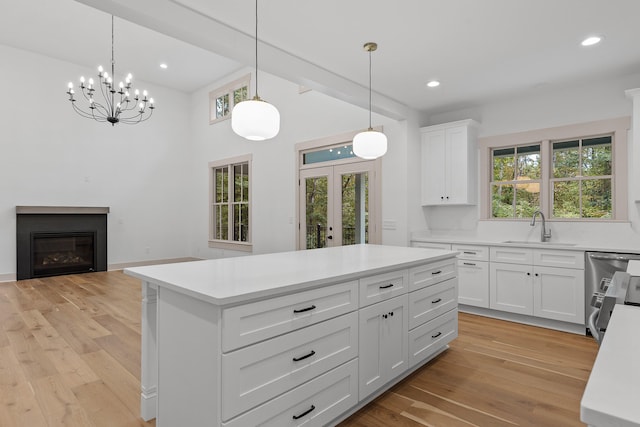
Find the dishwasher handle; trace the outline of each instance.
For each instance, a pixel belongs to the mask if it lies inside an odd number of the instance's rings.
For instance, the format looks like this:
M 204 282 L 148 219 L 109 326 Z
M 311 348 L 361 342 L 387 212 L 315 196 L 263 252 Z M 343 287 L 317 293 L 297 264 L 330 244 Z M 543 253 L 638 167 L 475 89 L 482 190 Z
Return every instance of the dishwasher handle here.
M 597 260 L 612 260 L 621 261 L 640 260 L 640 255 L 626 254 L 609 254 L 600 253 L 596 254 L 589 254 L 589 258 Z

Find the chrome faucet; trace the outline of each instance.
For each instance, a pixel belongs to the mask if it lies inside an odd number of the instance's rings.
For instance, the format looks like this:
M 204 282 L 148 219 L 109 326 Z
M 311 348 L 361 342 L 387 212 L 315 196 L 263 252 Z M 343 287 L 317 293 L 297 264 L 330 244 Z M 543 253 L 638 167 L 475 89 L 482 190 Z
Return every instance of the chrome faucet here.
M 542 222 L 541 229 L 541 242 L 545 242 L 549 240 L 551 237 L 551 229 L 546 230 L 546 222 L 545 218 L 543 214 L 540 210 L 538 210 L 534 212 L 530 225 L 535 227 L 535 223 L 536 217 L 539 214 L 541 218 Z

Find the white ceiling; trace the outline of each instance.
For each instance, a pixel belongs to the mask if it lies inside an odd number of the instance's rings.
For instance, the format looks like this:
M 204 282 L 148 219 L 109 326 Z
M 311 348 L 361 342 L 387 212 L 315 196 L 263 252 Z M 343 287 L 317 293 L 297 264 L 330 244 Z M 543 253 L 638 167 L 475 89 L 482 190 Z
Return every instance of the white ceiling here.
M 428 114 L 470 107 L 494 100 L 607 79 L 640 72 L 640 24 L 640 0 L 407 0 L 387 1 L 363 0 L 262 0 L 259 7 L 260 69 L 362 106 L 367 106 L 368 57 L 361 47 L 367 41 L 376 41 L 380 47 L 373 55 L 373 84 L 375 110 L 396 118 L 405 117 L 409 109 Z M 42 53 L 86 66 L 108 65 L 110 52 L 110 13 L 128 20 L 116 19 L 116 65 L 123 72 L 133 71 L 134 77 L 188 92 L 203 86 L 245 65 L 253 66 L 254 0 L 29 0 L 0 0 L 0 43 Z M 590 47 L 580 47 L 580 40 L 592 34 L 604 35 L 603 43 Z M 443 83 L 437 89 L 427 89 L 424 84 L 435 77 Z M 157 66 L 162 60 L 170 65 L 166 71 Z

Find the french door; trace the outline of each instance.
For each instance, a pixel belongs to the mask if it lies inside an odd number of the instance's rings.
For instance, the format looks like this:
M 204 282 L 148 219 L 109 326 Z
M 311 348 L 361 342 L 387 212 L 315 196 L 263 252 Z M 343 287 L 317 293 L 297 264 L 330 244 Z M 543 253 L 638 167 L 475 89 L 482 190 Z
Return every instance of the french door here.
M 344 163 L 337 165 L 300 169 L 299 192 L 299 249 L 308 249 L 365 243 L 380 243 L 377 206 L 377 180 L 374 160 L 354 163 Z

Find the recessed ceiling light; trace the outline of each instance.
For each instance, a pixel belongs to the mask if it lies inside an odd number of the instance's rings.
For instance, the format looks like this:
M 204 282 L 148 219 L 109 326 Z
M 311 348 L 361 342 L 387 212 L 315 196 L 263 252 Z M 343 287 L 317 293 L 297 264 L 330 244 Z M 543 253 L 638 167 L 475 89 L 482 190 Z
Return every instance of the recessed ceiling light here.
M 429 81 L 426 85 L 428 86 L 426 87 L 433 88 L 438 87 L 440 84 L 440 82 L 436 80 L 431 80 L 433 81 Z
M 165 63 L 161 63 L 160 66 L 160 68 L 165 69 L 169 68 L 167 67 L 169 66 Z
M 594 45 L 598 43 L 602 40 L 602 38 L 598 36 L 590 36 L 582 41 L 581 44 L 583 46 L 590 46 Z

